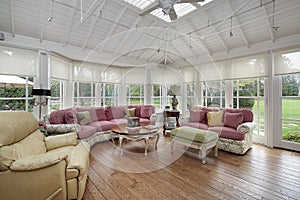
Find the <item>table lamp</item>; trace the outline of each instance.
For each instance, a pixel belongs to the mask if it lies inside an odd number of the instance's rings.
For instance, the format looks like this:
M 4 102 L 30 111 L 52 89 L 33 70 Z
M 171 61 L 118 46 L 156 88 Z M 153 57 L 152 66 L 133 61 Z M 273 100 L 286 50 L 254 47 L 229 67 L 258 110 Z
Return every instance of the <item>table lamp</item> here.
M 178 101 L 176 97 L 176 95 L 180 95 L 180 86 L 173 85 L 175 86 L 171 86 L 167 93 L 167 95 L 172 96 L 173 96 L 172 103 L 172 110 L 177 110 Z
M 32 95 L 35 96 L 39 96 L 39 100 L 37 103 L 35 98 L 33 98 L 33 106 L 39 106 L 39 120 L 41 120 L 41 107 L 44 106 L 48 105 L 48 98 L 49 100 L 48 96 L 51 96 L 51 91 L 47 89 L 32 89 Z M 45 102 L 42 102 L 42 96 L 46 96 Z

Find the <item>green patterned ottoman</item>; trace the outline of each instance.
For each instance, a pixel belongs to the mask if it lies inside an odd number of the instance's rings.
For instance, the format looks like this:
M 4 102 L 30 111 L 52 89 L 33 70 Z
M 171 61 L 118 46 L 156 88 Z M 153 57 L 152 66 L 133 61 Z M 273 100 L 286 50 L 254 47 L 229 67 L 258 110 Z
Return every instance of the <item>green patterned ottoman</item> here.
M 217 147 L 218 139 L 218 134 L 212 131 L 199 129 L 185 126 L 184 126 L 172 130 L 170 135 L 171 137 L 171 146 L 172 150 L 175 142 L 183 144 L 183 145 L 198 149 L 199 149 L 199 152 L 198 157 L 202 159 L 202 163 L 205 164 L 206 163 L 205 158 L 206 156 L 213 147 L 214 149 L 214 153 L 217 158 L 218 150 L 218 145 Z

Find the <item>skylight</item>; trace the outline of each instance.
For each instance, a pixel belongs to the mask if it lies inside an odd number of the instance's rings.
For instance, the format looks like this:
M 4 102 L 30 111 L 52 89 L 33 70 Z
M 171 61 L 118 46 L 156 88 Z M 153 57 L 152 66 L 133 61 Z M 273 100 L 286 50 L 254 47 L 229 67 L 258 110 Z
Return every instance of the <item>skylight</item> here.
M 195 10 L 196 8 L 196 7 L 189 3 L 183 3 L 179 4 L 175 4 L 174 7 L 175 10 L 178 18 L 179 18 Z M 167 22 L 171 22 L 170 17 L 168 15 L 164 15 L 161 8 L 155 10 L 150 13 L 151 14 Z
M 203 6 L 213 1 L 214 0 L 206 0 L 202 2 L 198 2 L 199 5 Z
M 149 5 L 155 1 L 156 0 L 123 0 L 126 2 L 133 5 L 142 10 L 143 9 L 147 7 Z

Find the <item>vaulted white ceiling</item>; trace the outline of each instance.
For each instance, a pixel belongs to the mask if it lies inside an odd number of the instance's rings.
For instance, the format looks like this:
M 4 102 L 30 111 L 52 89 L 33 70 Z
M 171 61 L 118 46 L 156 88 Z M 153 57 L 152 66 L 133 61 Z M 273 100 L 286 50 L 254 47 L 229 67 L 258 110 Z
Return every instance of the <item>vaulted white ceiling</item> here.
M 67 57 L 74 59 L 117 64 L 127 66 L 154 63 L 177 65 L 187 65 L 192 62 L 196 62 L 197 58 L 213 57 L 219 54 L 225 55 L 242 48 L 252 50 L 258 44 L 265 43 L 276 44 L 285 38 L 294 37 L 299 38 L 300 30 L 300 0 L 214 0 L 203 6 L 193 3 L 197 9 L 169 23 L 162 20 L 150 14 L 143 16 L 139 16 L 142 10 L 122 0 L 0 0 L 0 31 L 5 33 L 6 40 L 0 43 L 11 45 L 12 44 L 18 45 L 22 44 L 36 48 L 58 53 Z M 49 16 L 53 19 L 48 21 Z

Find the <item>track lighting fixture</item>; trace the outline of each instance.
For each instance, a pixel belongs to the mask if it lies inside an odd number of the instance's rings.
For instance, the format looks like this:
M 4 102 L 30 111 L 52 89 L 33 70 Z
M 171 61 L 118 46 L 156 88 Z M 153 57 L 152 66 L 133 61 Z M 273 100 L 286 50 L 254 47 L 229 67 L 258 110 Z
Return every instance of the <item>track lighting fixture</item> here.
M 231 23 L 230 34 L 229 34 L 231 38 L 233 36 L 232 27 L 232 15 L 231 18 Z

